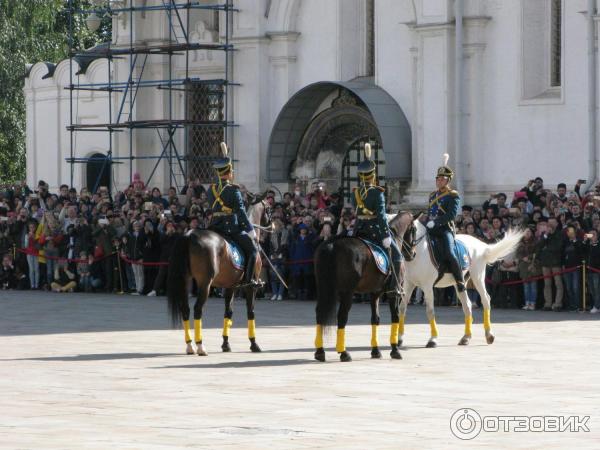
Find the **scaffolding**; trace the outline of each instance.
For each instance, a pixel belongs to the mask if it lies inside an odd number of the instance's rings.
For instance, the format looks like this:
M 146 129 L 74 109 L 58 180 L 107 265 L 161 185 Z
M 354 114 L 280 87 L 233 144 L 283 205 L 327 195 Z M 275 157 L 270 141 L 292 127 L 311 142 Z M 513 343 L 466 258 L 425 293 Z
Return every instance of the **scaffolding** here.
M 233 0 L 223 0 L 219 3 L 209 4 L 202 1 L 161 0 L 152 5 L 134 0 L 106 1 L 104 6 L 81 9 L 75 7 L 74 0 L 68 0 L 70 78 L 69 89 L 70 111 L 70 155 L 66 160 L 70 165 L 70 185 L 73 186 L 75 165 L 94 163 L 101 167 L 91 192 L 96 192 L 103 174 L 109 173 L 111 187 L 115 184 L 113 164 L 129 164 L 129 183 L 133 182 L 134 160 L 150 160 L 154 162 L 152 170 L 145 177 L 146 185 L 150 183 L 161 164 L 168 172 L 169 185 L 178 189 L 192 177 L 206 183 L 211 178 L 211 162 L 219 156 L 219 142 L 228 142 L 229 131 L 234 124 L 230 117 L 230 87 L 237 85 L 231 80 L 233 49 L 231 42 L 232 14 L 238 10 L 233 7 Z M 102 17 L 126 14 L 129 21 L 129 43 L 116 45 L 109 42 L 82 52 L 74 48 L 74 20 L 77 14 L 87 16 L 92 14 Z M 79 97 L 76 91 L 94 91 L 108 93 L 108 121 L 104 123 L 80 123 L 75 114 Z M 190 53 L 199 50 L 224 51 L 224 69 L 222 79 L 205 79 L 190 76 Z M 168 37 L 165 42 L 148 44 L 140 41 L 133 35 L 136 14 L 165 14 L 168 25 Z M 190 13 L 194 10 L 210 10 L 224 18 L 224 26 L 217 19 L 217 41 L 213 43 L 197 43 L 190 40 Z M 136 99 L 141 89 L 167 90 L 163 117 L 150 119 L 137 118 Z M 103 57 L 108 61 L 107 82 L 82 84 L 74 81 L 73 62 L 88 62 Z M 82 132 L 106 132 L 109 138 L 105 156 L 76 157 L 76 134 Z M 161 150 L 157 155 L 139 155 L 135 144 L 136 133 L 148 131 L 158 133 Z M 167 59 L 167 78 L 153 79 L 143 73 L 151 58 L 156 55 Z M 118 60 L 128 60 L 128 75 L 126 80 L 113 80 L 113 69 Z M 128 155 L 123 155 L 123 149 L 119 146 L 119 156 L 114 155 L 115 133 L 128 133 Z M 174 77 L 174 59 L 182 56 L 186 59 L 184 76 Z M 183 115 L 174 111 L 174 92 L 184 92 Z

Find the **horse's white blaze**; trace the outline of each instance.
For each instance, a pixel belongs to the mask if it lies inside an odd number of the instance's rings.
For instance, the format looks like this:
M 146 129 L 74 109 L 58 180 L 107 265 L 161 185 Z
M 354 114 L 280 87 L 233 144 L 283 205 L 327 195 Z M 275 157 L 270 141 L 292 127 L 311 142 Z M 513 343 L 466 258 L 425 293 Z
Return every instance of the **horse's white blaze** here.
M 515 251 L 525 232 L 509 230 L 504 239 L 495 244 L 489 245 L 469 235 L 457 235 L 456 239 L 464 243 L 471 260 L 469 271 L 471 279 L 476 289 L 480 294 L 484 310 L 490 310 L 490 298 L 485 288 L 485 274 L 487 265 L 506 257 Z M 433 283 L 437 278 L 438 272 L 431 262 L 428 249 L 428 244 L 425 238 L 426 228 L 419 220 L 413 221 L 417 229 L 416 239 L 420 241 L 415 250 L 416 254 L 412 261 L 406 261 L 406 269 L 404 281 L 405 287 L 400 310 L 400 314 L 405 314 L 410 297 L 415 287 L 419 287 L 423 290 L 424 298 L 429 315 L 433 315 Z M 471 316 L 471 303 L 466 292 L 459 294 L 465 318 Z M 448 287 L 456 284 L 451 274 L 446 274 L 435 287 Z

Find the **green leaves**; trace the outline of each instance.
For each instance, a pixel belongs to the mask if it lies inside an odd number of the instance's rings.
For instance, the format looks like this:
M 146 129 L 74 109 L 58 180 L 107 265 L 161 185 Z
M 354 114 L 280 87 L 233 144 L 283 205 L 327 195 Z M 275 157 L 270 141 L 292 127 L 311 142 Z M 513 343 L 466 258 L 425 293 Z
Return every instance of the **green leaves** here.
M 14 182 L 25 177 L 25 107 L 23 91 L 23 81 L 27 63 L 46 61 L 57 63 L 68 56 L 69 28 L 68 0 L 0 0 L 0 183 Z M 85 23 L 85 15 L 75 14 L 73 18 L 73 47 L 79 51 L 111 39 L 111 18 L 105 18 L 96 34 L 89 31 Z M 73 0 L 74 9 L 90 8 L 89 0 Z

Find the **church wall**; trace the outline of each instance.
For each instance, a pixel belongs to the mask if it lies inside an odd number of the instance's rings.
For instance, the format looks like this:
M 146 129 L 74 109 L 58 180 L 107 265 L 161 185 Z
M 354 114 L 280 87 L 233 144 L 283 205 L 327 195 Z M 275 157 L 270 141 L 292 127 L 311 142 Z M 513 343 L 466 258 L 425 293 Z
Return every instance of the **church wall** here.
M 523 98 L 522 27 L 527 27 L 529 23 L 521 23 L 521 2 L 514 0 L 509 2 L 491 1 L 487 12 L 492 18 L 486 26 L 485 49 L 482 56 L 484 85 L 481 103 L 482 118 L 479 122 L 483 129 L 480 144 L 470 141 L 469 151 L 471 190 L 482 193 L 502 189 L 513 190 L 526 184 L 527 180 L 536 176 L 544 178 L 547 186 L 554 188 L 558 182 L 564 181 L 571 185 L 579 178 L 586 178 L 588 162 L 587 143 L 587 39 L 584 15 L 578 13 L 586 7 L 585 1 L 564 2 L 563 27 L 563 68 L 562 91 L 559 97 L 549 99 L 541 98 L 528 100 Z M 471 114 L 467 122 L 478 120 Z M 474 86 L 468 86 L 471 93 Z

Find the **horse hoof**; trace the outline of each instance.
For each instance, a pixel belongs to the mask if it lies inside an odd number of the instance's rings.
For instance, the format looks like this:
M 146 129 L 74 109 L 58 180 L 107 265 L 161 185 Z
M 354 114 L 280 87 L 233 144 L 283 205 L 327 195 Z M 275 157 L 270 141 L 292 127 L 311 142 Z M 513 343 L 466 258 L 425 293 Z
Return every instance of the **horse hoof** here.
M 204 345 L 205 344 L 199 343 L 201 344 L 197 344 L 197 355 L 200 356 L 207 356 L 208 354 Z
M 372 349 L 371 354 L 371 358 L 374 359 L 381 359 L 382 357 L 380 350 L 376 347 Z
M 427 348 L 436 348 L 437 346 L 437 342 L 435 340 L 431 340 L 427 342 L 426 347 Z
M 325 352 L 323 348 L 318 348 L 314 354 L 315 361 L 316 360 L 321 362 L 325 362 L 326 361 Z
M 195 352 L 191 343 L 188 343 L 186 347 L 186 354 L 191 355 L 193 355 Z
M 393 359 L 402 359 L 402 357 L 397 347 L 393 347 L 390 353 L 390 357 Z
M 228 343 L 223 343 L 221 347 L 222 348 L 222 352 L 231 352 L 231 347 L 229 343 L 227 342 Z
M 343 362 L 351 362 L 352 360 L 352 359 L 350 355 L 347 351 L 343 351 L 345 352 L 340 353 L 340 361 Z
M 494 335 L 490 333 L 491 334 L 486 335 L 486 338 L 487 344 L 493 344 L 495 339 L 495 337 Z
M 458 344 L 459 345 L 468 345 L 470 341 L 471 337 L 472 336 L 466 336 L 466 335 L 462 337 Z
M 260 347 L 254 342 L 253 342 L 250 347 L 250 349 L 253 353 L 257 353 L 262 351 Z

